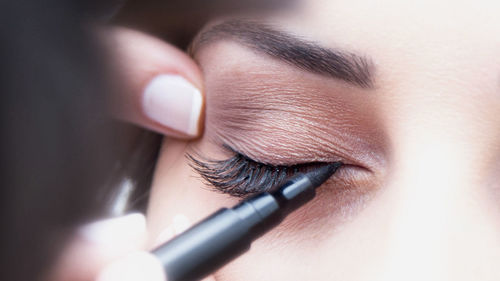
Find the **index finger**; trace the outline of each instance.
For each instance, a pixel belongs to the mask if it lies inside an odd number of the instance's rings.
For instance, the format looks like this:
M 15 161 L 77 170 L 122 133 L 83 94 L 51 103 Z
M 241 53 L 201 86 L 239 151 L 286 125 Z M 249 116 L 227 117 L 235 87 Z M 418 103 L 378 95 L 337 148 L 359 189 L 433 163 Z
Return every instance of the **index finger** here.
M 112 111 L 119 118 L 163 134 L 180 138 L 194 138 L 200 135 L 202 128 L 202 123 L 204 100 L 201 72 L 195 62 L 185 53 L 173 46 L 154 37 L 144 33 L 125 28 L 111 28 L 103 33 L 110 42 L 110 48 L 113 52 L 119 76 L 119 91 L 115 91 L 110 100 Z

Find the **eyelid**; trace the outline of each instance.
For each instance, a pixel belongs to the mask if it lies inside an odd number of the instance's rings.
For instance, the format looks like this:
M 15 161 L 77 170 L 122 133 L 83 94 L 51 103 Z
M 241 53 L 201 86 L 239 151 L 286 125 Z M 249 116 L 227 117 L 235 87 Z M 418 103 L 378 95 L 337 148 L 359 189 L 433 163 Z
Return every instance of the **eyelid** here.
M 380 163 L 383 145 L 379 144 L 383 140 L 377 132 L 377 126 L 369 124 L 376 121 L 365 121 L 364 115 L 349 112 L 348 107 L 312 108 L 312 103 L 320 103 L 310 96 L 311 103 L 307 106 L 295 96 L 285 101 L 273 101 L 277 96 L 274 92 L 265 94 L 256 94 L 253 89 L 251 93 L 242 93 L 224 96 L 218 96 L 210 101 L 210 107 L 207 107 L 207 131 L 217 143 L 226 143 L 259 162 L 280 165 L 294 164 L 298 162 L 331 162 L 340 161 L 355 165 L 372 167 Z M 243 95 L 248 98 L 234 97 Z M 325 101 L 325 105 L 332 105 Z M 289 106 L 284 103 L 293 104 Z

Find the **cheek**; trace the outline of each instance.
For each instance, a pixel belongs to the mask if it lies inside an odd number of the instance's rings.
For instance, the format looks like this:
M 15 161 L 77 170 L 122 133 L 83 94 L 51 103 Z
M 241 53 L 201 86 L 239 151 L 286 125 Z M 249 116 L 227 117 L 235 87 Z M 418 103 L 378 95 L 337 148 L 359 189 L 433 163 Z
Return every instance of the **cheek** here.
M 216 274 L 217 280 L 344 280 L 374 280 L 373 270 L 380 268 L 382 258 L 388 243 L 387 226 L 386 221 L 380 215 L 390 197 L 385 196 L 380 204 L 370 204 L 365 211 L 357 214 L 356 220 L 342 219 L 333 215 L 326 209 L 315 218 L 307 215 L 315 205 L 321 202 L 313 202 L 285 220 L 283 224 L 253 243 L 249 252 L 235 260 Z
M 358 235 L 372 239 L 375 234 L 360 230 L 358 224 L 352 224 L 345 215 L 349 208 L 339 208 L 339 201 L 334 199 L 341 197 L 345 200 L 359 200 L 361 194 L 329 189 L 320 193 L 316 199 L 303 209 L 293 214 L 285 220 L 283 224 L 253 243 L 250 251 L 216 273 L 217 280 L 316 280 L 332 275 L 331 265 L 340 265 L 344 270 L 353 266 L 351 273 L 355 271 L 356 260 L 371 246 L 359 245 L 359 241 L 366 241 L 366 239 L 356 239 L 355 247 L 352 246 L 352 237 Z M 193 172 L 184 154 L 194 149 L 209 153 L 217 153 L 217 150 L 203 139 L 197 142 L 189 143 L 173 140 L 165 140 L 156 169 L 148 212 L 149 238 L 149 247 L 154 248 L 157 244 L 157 240 L 162 231 L 172 223 L 173 217 L 179 214 L 185 215 L 194 223 L 220 208 L 233 206 L 238 200 L 215 192 L 201 182 L 198 175 Z M 342 231 L 336 227 L 342 225 Z

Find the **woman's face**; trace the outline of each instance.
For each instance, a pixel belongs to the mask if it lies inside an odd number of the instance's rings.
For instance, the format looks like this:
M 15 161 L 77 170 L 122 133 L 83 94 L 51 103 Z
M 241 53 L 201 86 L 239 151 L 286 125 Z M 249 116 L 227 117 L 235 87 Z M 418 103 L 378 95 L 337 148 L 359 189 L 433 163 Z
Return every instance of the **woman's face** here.
M 235 166 L 263 164 L 284 166 L 342 160 L 345 164 L 334 177 L 322 186 L 314 200 L 285 220 L 283 224 L 254 243 L 250 251 L 216 273 L 216 280 L 500 280 L 500 19 L 497 1 L 382 1 L 302 1 L 290 11 L 267 15 L 253 21 L 229 19 L 217 21 L 206 28 L 194 43 L 193 54 L 204 72 L 206 100 L 205 136 L 194 142 L 165 140 L 156 171 L 148 216 L 151 233 L 151 246 L 176 214 L 184 214 L 195 222 L 221 207 L 233 206 L 239 198 L 217 191 L 227 185 L 226 192 L 245 194 L 250 186 L 230 184 L 214 174 L 217 188 L 204 182 L 185 156 L 189 152 L 200 160 L 227 160 L 239 153 L 251 159 L 241 158 L 227 173 L 241 183 L 249 171 Z M 223 163 L 208 162 L 209 167 L 220 168 Z

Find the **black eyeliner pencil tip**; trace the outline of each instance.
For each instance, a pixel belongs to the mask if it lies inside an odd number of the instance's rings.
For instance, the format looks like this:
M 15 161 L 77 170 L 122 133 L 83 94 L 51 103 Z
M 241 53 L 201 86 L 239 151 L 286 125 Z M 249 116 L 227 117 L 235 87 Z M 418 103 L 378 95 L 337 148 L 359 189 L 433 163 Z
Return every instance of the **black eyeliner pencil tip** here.
M 199 280 L 218 269 L 249 249 L 252 242 L 276 226 L 289 214 L 313 199 L 316 193 L 315 189 L 323 183 L 337 171 L 339 167 L 343 165 L 340 161 L 323 165 L 309 172 L 301 173 L 290 179 L 273 192 L 263 192 L 247 199 L 232 208 L 223 208 L 156 249 L 152 252 L 163 264 L 168 280 L 177 281 Z
M 334 162 L 322 166 L 316 169 L 310 171 L 306 173 L 305 174 L 313 184 L 315 188 L 319 187 L 322 184 L 334 174 L 343 164 L 342 162 Z

